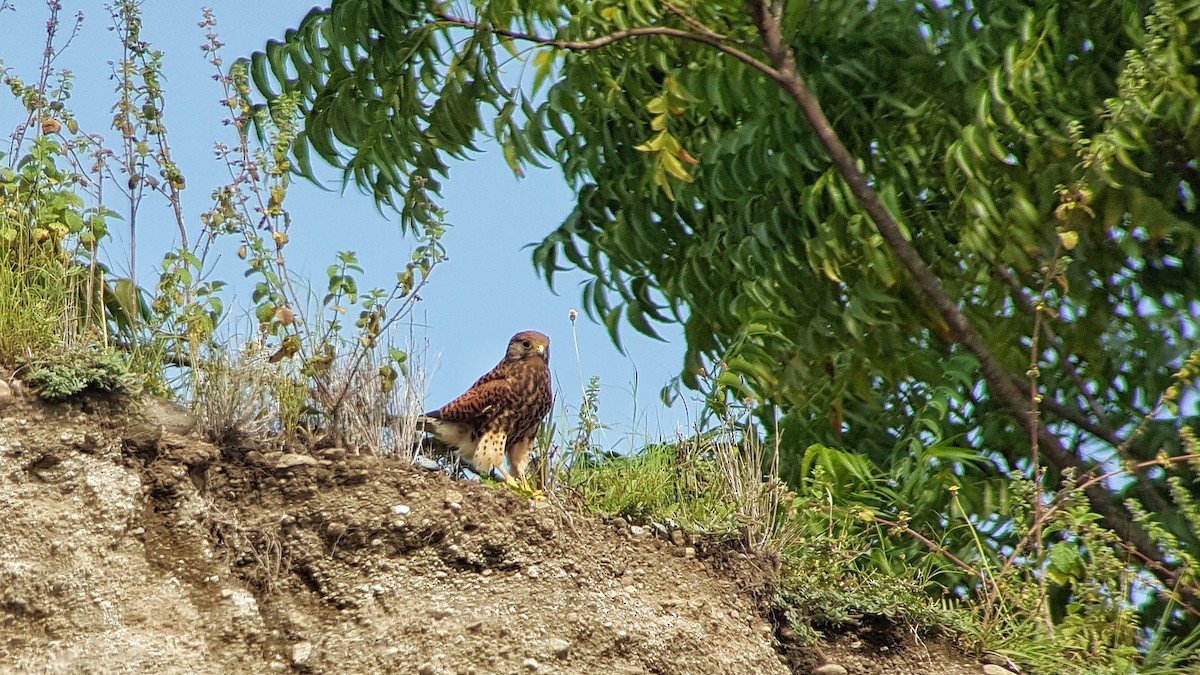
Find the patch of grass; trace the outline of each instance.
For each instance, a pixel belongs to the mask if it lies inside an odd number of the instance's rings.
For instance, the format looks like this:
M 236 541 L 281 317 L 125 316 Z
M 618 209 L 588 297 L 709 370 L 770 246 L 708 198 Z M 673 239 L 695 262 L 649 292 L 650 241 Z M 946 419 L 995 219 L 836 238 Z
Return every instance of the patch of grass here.
M 76 313 L 81 268 L 74 269 L 62 264 L 56 259 L 8 242 L 0 248 L 0 361 L 11 361 L 23 353 L 45 349 L 60 344 L 66 335 L 72 333 L 77 321 L 71 321 Z M 16 230 L 16 226 L 0 214 L 0 232 Z
M 592 455 L 571 468 L 569 484 L 581 509 L 620 516 L 636 522 L 673 522 L 676 526 L 703 534 L 740 536 L 748 547 L 764 548 L 779 554 L 782 564 L 776 601 L 801 639 L 815 640 L 820 627 L 852 623 L 862 616 L 882 616 L 900 624 L 938 631 L 949 626 L 966 631 L 970 615 L 949 603 L 934 602 L 927 593 L 927 575 L 908 565 L 896 566 L 895 575 L 855 564 L 870 553 L 876 530 L 843 517 L 831 522 L 818 494 L 794 495 L 762 468 L 773 464 L 752 432 L 735 441 L 730 429 L 679 441 L 650 445 L 634 456 Z
M 32 356 L 19 358 L 22 379 L 33 388 L 41 398 L 50 401 L 59 401 L 86 391 L 102 392 L 125 396 L 133 395 L 139 391 L 138 378 L 130 373 L 122 355 L 110 349 L 92 348 L 62 348 L 38 352 Z
M 682 442 L 678 444 L 655 444 L 632 456 L 597 454 L 585 458 L 571 469 L 567 484 L 577 495 L 581 506 L 585 509 L 623 517 L 638 522 L 671 522 L 690 530 L 708 532 L 737 532 L 736 505 L 721 486 L 721 477 L 714 460 L 704 457 L 702 445 Z

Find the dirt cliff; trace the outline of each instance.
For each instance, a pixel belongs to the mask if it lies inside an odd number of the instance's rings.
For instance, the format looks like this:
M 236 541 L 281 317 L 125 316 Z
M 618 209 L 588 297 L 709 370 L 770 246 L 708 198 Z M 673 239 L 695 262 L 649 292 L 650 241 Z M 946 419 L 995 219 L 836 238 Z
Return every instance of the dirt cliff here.
M 781 641 L 771 605 L 775 562 L 731 543 L 709 542 L 588 516 L 384 458 L 351 454 L 336 448 L 310 452 L 267 452 L 264 448 L 214 447 L 152 407 L 90 397 L 49 406 L 0 379 L 0 672 L 106 672 L 229 673 L 280 671 L 347 673 L 805 673 L 830 660 L 847 670 L 825 672 L 980 673 L 978 662 L 955 654 L 936 639 L 919 640 L 901 628 L 874 626 L 872 635 L 842 634 L 812 648 Z

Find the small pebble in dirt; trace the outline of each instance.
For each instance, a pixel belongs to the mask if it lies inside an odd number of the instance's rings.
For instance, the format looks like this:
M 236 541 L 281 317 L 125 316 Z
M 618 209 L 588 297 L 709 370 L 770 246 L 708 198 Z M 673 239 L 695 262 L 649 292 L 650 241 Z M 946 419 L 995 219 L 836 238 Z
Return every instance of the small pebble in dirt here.
M 846 668 L 838 664 L 828 663 L 814 669 L 812 672 L 813 675 L 847 675 L 848 672 Z
M 523 661 L 523 669 L 530 671 L 536 671 L 540 666 L 537 660 L 533 658 L 528 658 Z
M 684 547 L 684 557 L 690 559 L 695 557 L 696 553 L 694 547 Z
M 460 503 L 456 501 L 447 502 L 446 507 L 451 511 L 455 513 L 459 513 L 462 507 Z
M 985 664 L 982 668 L 983 675 L 1012 675 L 1013 672 L 1001 666 L 993 664 Z
M 421 675 L 432 675 L 436 672 L 435 668 L 433 664 L 429 662 L 425 662 L 420 665 L 417 672 Z
M 392 512 L 397 515 L 406 516 L 411 512 L 411 508 L 409 506 L 402 504 L 397 504 L 392 507 Z
M 444 501 L 447 505 L 451 503 L 461 503 L 463 499 L 463 496 L 461 492 L 454 490 L 448 490 L 445 494 Z
M 312 650 L 312 643 L 308 641 L 303 641 L 293 645 L 292 650 L 292 665 L 297 666 L 305 664 L 311 656 Z
M 539 577 L 539 572 L 536 566 L 531 566 L 526 569 L 525 573 L 527 577 L 531 579 L 535 579 Z
M 564 659 L 569 655 L 570 647 L 570 641 L 560 638 L 551 638 L 545 642 L 546 650 L 555 657 L 560 659 Z
M 649 531 L 646 527 L 635 525 L 629 527 L 630 534 L 636 538 L 646 537 L 649 533 Z

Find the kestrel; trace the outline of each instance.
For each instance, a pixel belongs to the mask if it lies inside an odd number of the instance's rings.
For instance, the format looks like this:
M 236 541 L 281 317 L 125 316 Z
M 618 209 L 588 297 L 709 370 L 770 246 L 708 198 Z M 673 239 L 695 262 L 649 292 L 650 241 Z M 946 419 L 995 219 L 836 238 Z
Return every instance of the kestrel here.
M 456 449 L 480 476 L 488 476 L 495 467 L 507 483 L 535 496 L 541 495 L 528 488 L 525 472 L 539 425 L 552 407 L 552 392 L 549 365 L 549 337 L 536 331 L 523 331 L 510 338 L 505 356 L 496 367 L 480 378 L 463 394 L 441 408 L 425 414 L 420 421 L 422 427 L 438 441 Z M 504 468 L 506 456 L 517 481 Z

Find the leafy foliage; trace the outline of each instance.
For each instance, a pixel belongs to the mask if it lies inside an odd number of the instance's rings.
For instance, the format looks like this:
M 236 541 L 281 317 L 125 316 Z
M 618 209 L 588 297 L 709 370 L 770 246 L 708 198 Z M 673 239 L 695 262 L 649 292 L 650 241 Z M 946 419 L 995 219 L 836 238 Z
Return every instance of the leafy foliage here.
M 497 141 L 515 172 L 544 160 L 559 166 L 579 197 L 571 216 L 534 250 L 534 262 L 550 281 L 565 264 L 589 273 L 584 307 L 617 337 L 622 322 L 653 336 L 655 322 L 682 323 L 688 348 L 678 384 L 704 391 L 716 413 L 749 399 L 764 419 L 779 405 L 782 473 L 799 486 L 832 457 L 844 465 L 838 490 L 874 493 L 874 509 L 930 527 L 949 527 L 945 511 L 952 502 L 970 526 L 949 529 L 959 547 L 1014 551 L 1064 564 L 1064 547 L 1041 548 L 1051 524 L 1041 502 L 1076 471 L 1091 503 L 1169 589 L 1192 578 L 1189 554 L 1200 542 L 1180 499 L 1197 491 L 1190 475 L 1147 470 L 1163 457 L 1172 470 L 1190 455 L 1181 441 L 1197 423 L 1189 408 L 1164 407 L 1195 387 L 1172 379 L 1199 345 L 1192 311 L 1200 296 L 1200 235 L 1196 215 L 1200 104 L 1195 67 L 1200 5 L 1183 0 L 950 3 L 575 2 L 474 2 L 457 17 L 442 3 L 341 0 L 310 12 L 297 29 L 250 59 L 254 82 L 265 96 L 297 95 L 306 118 L 295 156 L 305 172 L 314 151 L 420 229 L 424 221 L 409 208 L 414 188 L 436 192 L 448 157 L 464 156 L 487 136 Z M 922 284 L 851 188 L 854 171 L 880 200 L 918 258 L 983 342 L 971 346 Z M 1025 418 L 1026 404 L 1040 415 L 1061 452 L 1043 477 Z M 1004 477 L 1013 473 L 1033 479 L 1026 512 L 1005 497 Z M 832 127 L 793 102 L 796 85 L 812 93 Z M 830 134 L 857 160 L 850 168 L 830 162 Z M 512 77 L 505 66 L 519 59 L 532 67 L 532 83 Z M 998 383 L 1029 394 L 1026 403 L 999 398 Z M 979 373 L 984 353 L 995 366 L 983 387 Z M 1124 474 L 1122 481 L 1097 479 L 1103 470 Z M 976 584 L 961 573 L 947 587 Z
M 980 392 L 971 390 L 975 364 L 953 344 L 940 320 L 913 290 L 795 110 L 763 75 L 703 44 L 662 37 L 613 41 L 602 49 L 561 49 L 576 42 L 633 26 L 676 27 L 698 22 L 734 41 L 753 42 L 755 34 L 737 3 L 706 3 L 672 14 L 651 3 L 529 3 L 521 13 L 502 3 L 481 3 L 470 21 L 445 18 L 439 4 L 397 6 L 350 0 L 311 12 L 296 30 L 250 61 L 259 90 L 299 93 L 306 116 L 296 155 L 304 170 L 311 149 L 389 204 L 410 194 L 402 176 L 445 175 L 444 157 L 462 156 L 481 134 L 495 137 L 515 165 L 544 158 L 558 163 L 580 194 L 574 214 L 535 251 L 535 261 L 550 279 L 564 261 L 594 275 L 584 295 L 587 308 L 615 333 L 622 318 L 651 335 L 653 319 L 682 321 L 689 341 L 682 383 L 756 395 L 786 406 L 810 436 L 824 443 L 890 450 L 895 433 L 916 442 L 973 434 L 1007 466 L 1019 459 L 1025 442 Z M 781 19 L 802 71 L 893 213 L 1011 371 L 1024 373 L 1035 305 L 1052 307 L 1058 339 L 1039 358 L 1046 397 L 1085 414 L 1094 403 L 1103 426 L 1119 430 L 1148 413 L 1188 349 L 1187 299 L 1197 296 L 1196 234 L 1186 161 L 1194 132 L 1194 78 L 1170 76 L 1188 57 L 1195 36 L 1182 28 L 1196 10 L 1162 2 L 1151 15 L 1144 3 L 1081 2 L 1037 9 L 1006 1 L 969 10 L 898 2 L 876 7 L 854 2 L 789 6 Z M 535 80 L 553 82 L 540 101 L 501 78 L 499 51 L 529 45 L 500 32 L 539 31 Z M 1064 252 L 1060 231 L 1073 259 L 1059 285 L 1040 294 L 1045 268 Z M 406 211 L 406 223 L 420 227 L 421 218 Z M 1174 160 L 1156 148 L 1176 146 Z
M 19 359 L 25 381 L 35 388 L 40 397 L 49 401 L 59 401 L 88 390 L 128 396 L 140 391 L 136 376 L 131 374 L 123 357 L 113 350 L 84 348 L 43 351 L 29 357 Z

